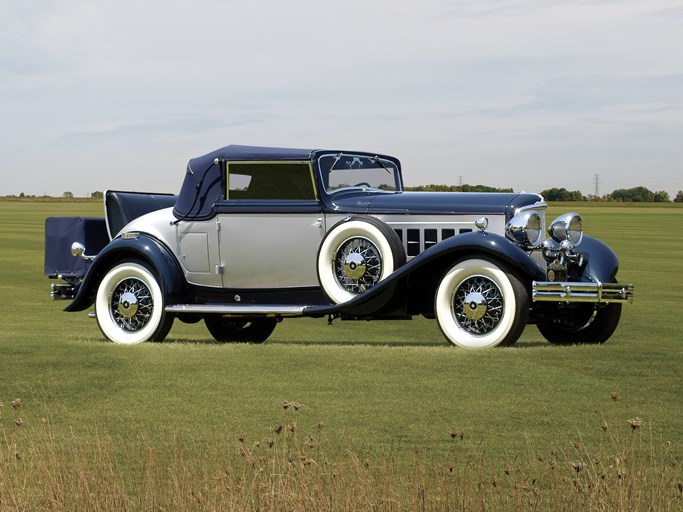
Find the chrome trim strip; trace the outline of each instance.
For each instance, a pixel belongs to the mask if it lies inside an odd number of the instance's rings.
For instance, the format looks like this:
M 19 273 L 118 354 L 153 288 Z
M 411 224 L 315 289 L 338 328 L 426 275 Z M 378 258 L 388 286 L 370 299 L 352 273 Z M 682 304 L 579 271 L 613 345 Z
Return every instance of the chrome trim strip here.
M 239 316 L 303 316 L 303 310 L 309 306 L 299 305 L 290 306 L 286 305 L 267 305 L 245 304 L 178 304 L 165 306 L 165 311 L 170 313 L 209 314 L 217 314 Z
M 513 216 L 523 211 L 532 210 L 536 210 L 540 209 L 544 210 L 547 209 L 547 203 L 543 200 L 541 200 L 531 205 L 527 205 L 519 207 L 514 210 L 514 214 Z
M 634 296 L 634 284 L 592 283 L 566 282 L 540 282 L 534 281 L 532 284 L 532 298 L 534 302 L 548 301 L 555 302 L 595 302 L 599 303 L 618 302 L 627 302 L 632 303 Z

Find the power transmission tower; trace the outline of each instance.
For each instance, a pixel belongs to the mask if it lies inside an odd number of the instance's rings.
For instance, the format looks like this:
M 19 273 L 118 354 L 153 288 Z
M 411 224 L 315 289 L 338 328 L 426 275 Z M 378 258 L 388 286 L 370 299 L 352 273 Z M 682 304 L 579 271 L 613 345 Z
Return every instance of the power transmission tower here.
M 459 186 L 462 187 L 463 185 L 463 177 L 461 174 L 459 177 Z
M 599 185 L 600 181 L 599 178 L 599 174 L 594 174 L 594 181 L 595 193 L 595 197 L 599 197 Z

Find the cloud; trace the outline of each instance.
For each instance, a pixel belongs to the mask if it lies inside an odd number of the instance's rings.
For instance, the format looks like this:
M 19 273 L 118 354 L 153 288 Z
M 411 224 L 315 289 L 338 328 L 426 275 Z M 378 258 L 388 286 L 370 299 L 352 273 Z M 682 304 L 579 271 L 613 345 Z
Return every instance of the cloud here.
M 168 168 L 182 169 L 189 158 L 229 143 L 353 148 L 397 154 L 409 170 L 408 183 L 447 182 L 463 174 L 466 180 L 530 190 L 565 185 L 568 174 L 590 185 L 593 172 L 619 169 L 620 185 L 635 184 L 674 191 L 682 187 L 673 172 L 681 156 L 675 141 L 681 134 L 683 53 L 680 49 L 680 4 L 672 1 L 491 0 L 427 0 L 419 3 L 355 0 L 324 9 L 319 2 L 160 0 L 106 2 L 102 0 L 6 2 L 0 28 L 0 108 L 0 166 L 23 166 L 30 156 L 32 170 L 3 184 L 0 193 L 62 192 L 64 179 L 78 181 L 85 192 L 113 187 L 153 190 L 160 181 L 168 191 Z

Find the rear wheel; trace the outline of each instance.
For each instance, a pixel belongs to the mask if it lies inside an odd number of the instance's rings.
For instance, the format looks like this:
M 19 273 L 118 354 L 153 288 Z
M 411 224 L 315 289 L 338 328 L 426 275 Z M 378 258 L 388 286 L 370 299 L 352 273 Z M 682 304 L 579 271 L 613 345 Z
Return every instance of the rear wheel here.
M 466 348 L 487 348 L 499 345 L 511 345 L 515 343 L 526 326 L 529 310 L 529 302 L 527 290 L 517 277 L 499 264 L 483 259 L 468 259 L 456 263 L 445 273 L 437 289 L 435 300 L 435 312 L 438 325 L 447 340 L 456 345 Z
M 108 271 L 98 287 L 95 304 L 96 318 L 101 331 L 111 341 L 122 344 L 135 344 L 147 341 L 162 341 L 168 333 L 175 318 L 164 310 L 165 302 L 164 294 L 158 279 L 153 271 L 141 263 L 131 261 L 119 264 Z
M 239 342 L 262 343 L 271 335 L 277 324 L 277 320 L 273 318 L 228 318 L 217 315 L 211 315 L 205 317 L 204 321 L 209 331 L 216 341 L 223 342 Z
M 600 306 L 588 303 L 577 305 L 573 310 L 571 315 L 554 315 L 552 309 L 548 309 L 545 313 L 543 319 L 537 322 L 537 327 L 540 332 L 550 343 L 558 345 L 583 344 L 601 344 L 608 340 L 615 331 L 621 317 L 622 303 L 613 303 Z

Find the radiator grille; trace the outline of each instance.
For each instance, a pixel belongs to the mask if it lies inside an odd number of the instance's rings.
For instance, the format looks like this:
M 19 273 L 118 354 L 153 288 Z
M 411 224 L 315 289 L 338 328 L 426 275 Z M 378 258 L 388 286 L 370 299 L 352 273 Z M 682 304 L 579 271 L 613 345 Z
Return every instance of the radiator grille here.
M 458 229 L 448 228 L 439 229 L 433 228 L 398 228 L 394 230 L 402 242 L 408 258 L 414 257 L 440 242 L 458 234 L 472 232 L 472 228 L 462 228 Z

